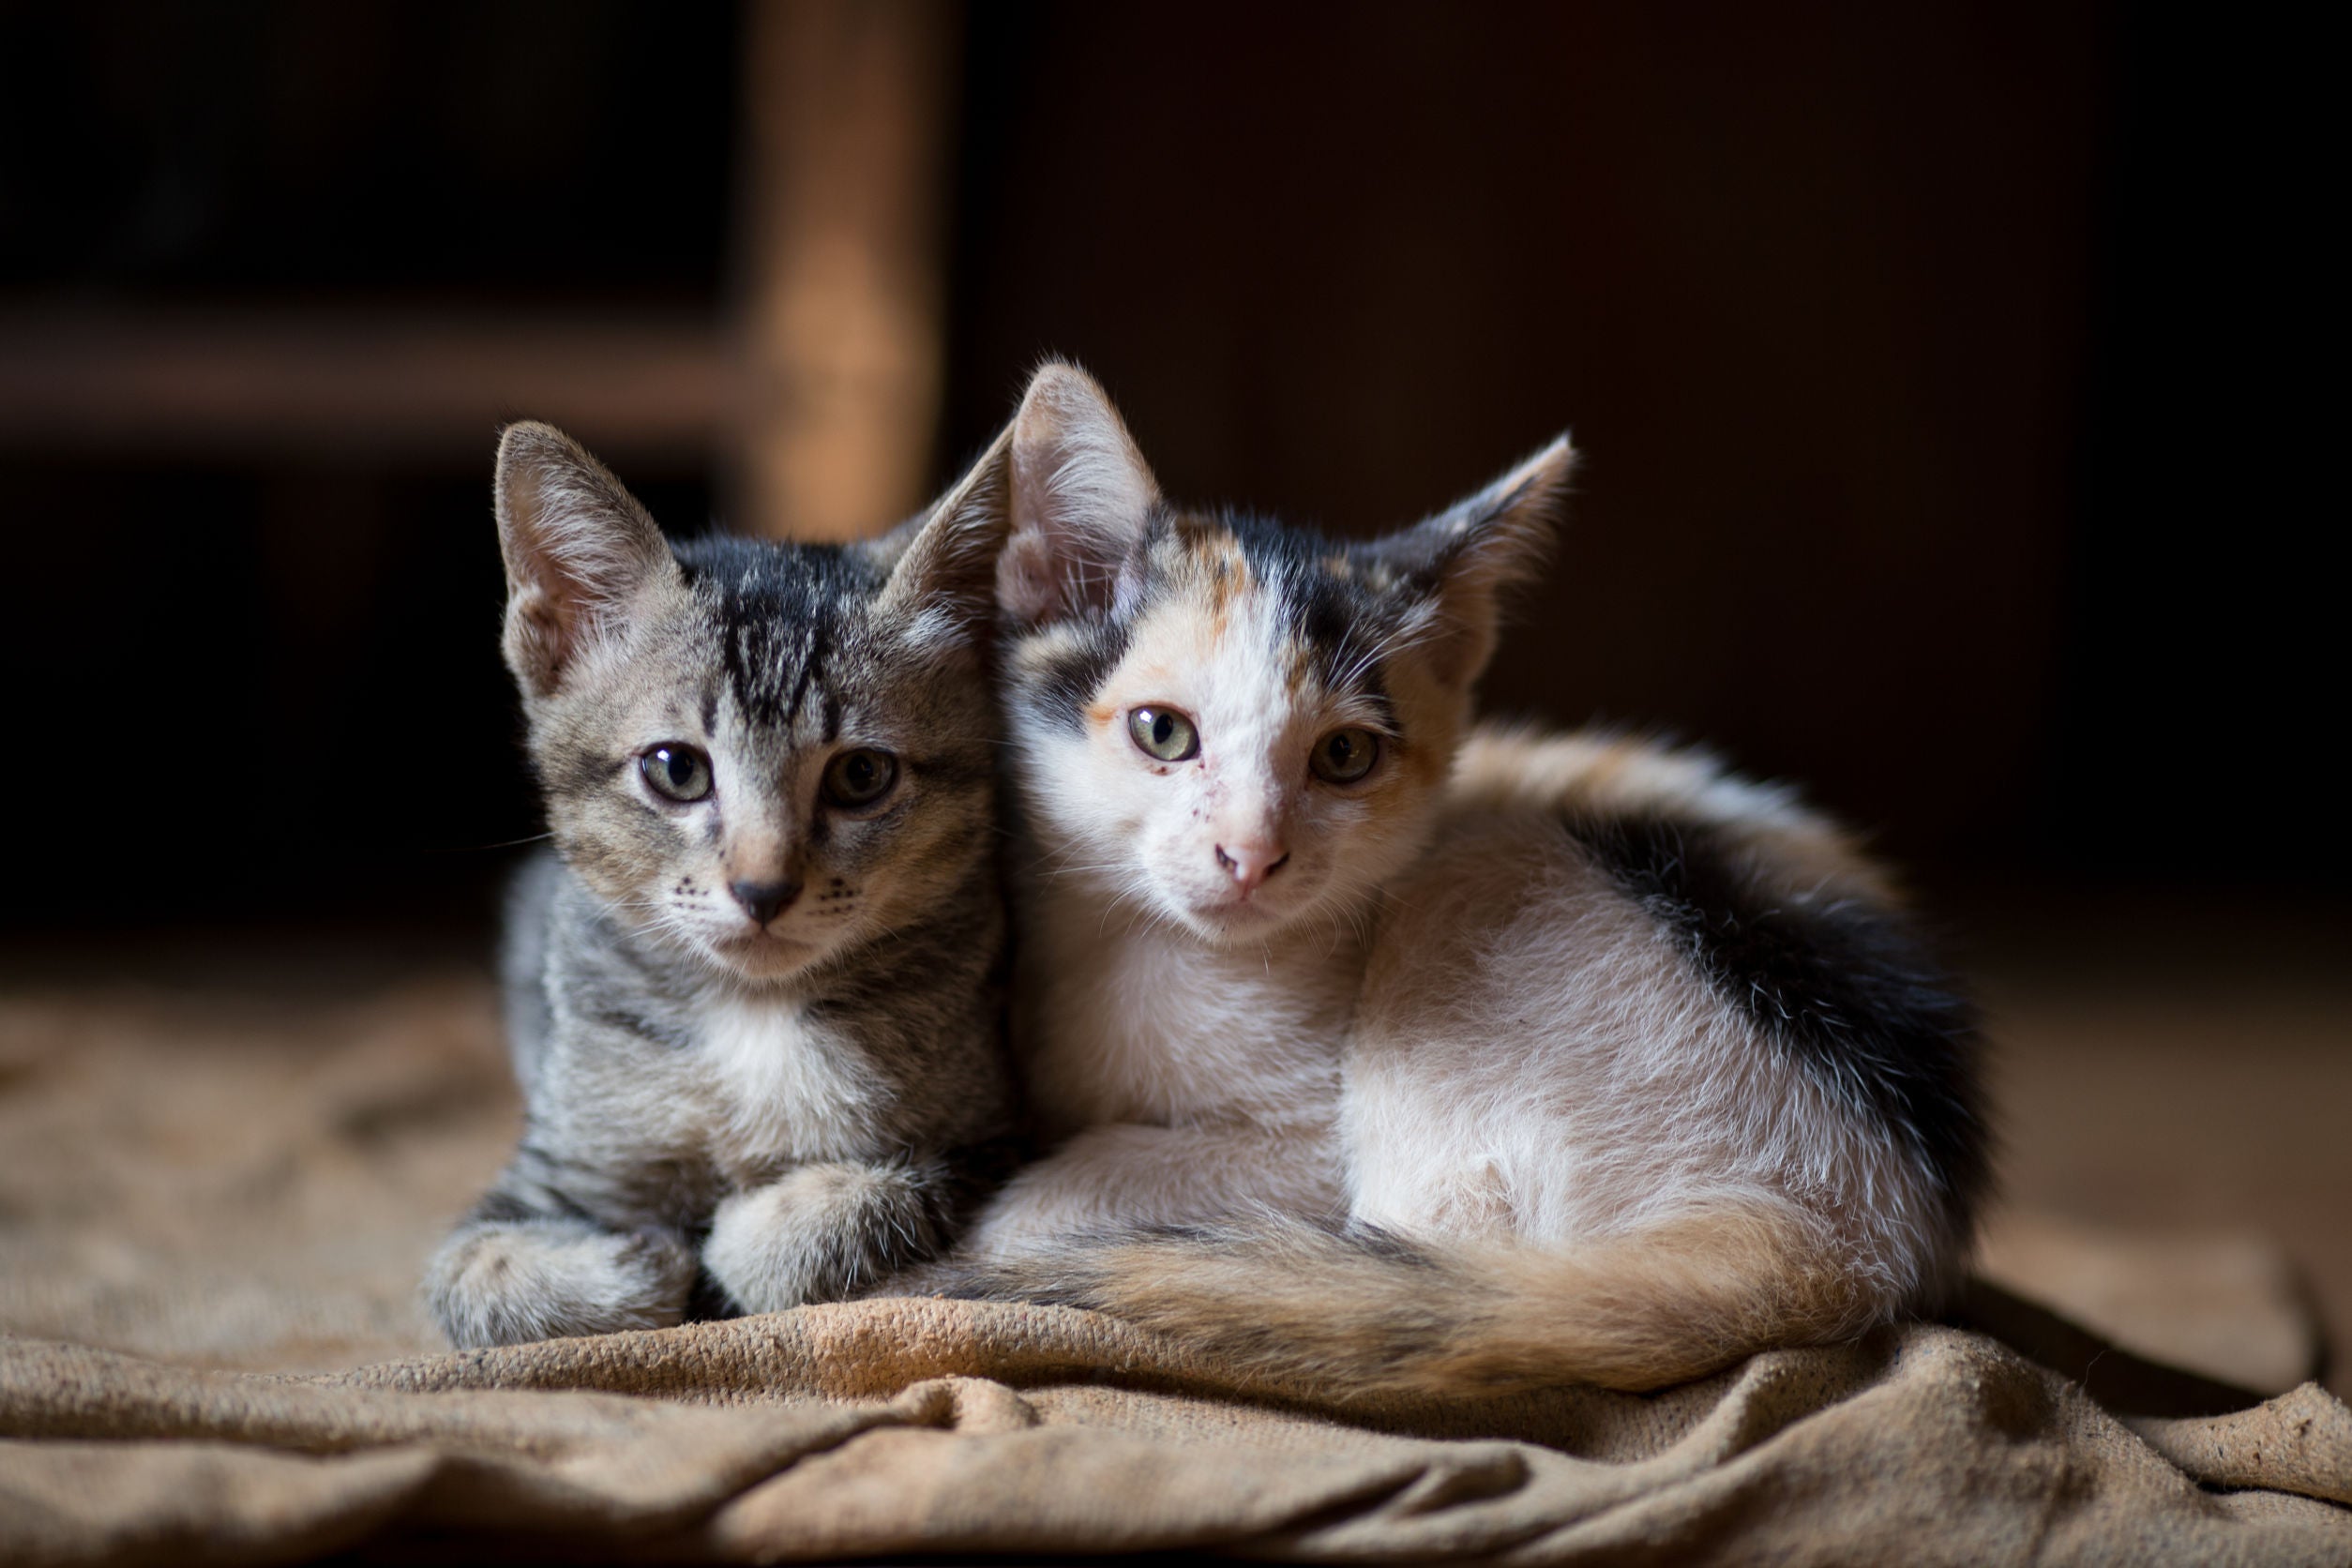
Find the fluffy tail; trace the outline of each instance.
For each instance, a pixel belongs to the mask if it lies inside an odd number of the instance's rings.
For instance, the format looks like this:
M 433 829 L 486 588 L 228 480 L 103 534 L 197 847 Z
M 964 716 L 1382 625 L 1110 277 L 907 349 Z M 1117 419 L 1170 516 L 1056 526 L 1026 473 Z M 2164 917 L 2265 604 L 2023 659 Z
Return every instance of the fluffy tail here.
M 1817 1233 L 1795 1218 L 1748 1211 L 1691 1215 L 1628 1235 L 1561 1248 L 1407 1242 L 1380 1231 L 1335 1232 L 1286 1221 L 1071 1242 L 961 1268 L 954 1293 L 1086 1307 L 1183 1339 L 1251 1381 L 1308 1387 L 1335 1399 L 1499 1392 L 1575 1382 L 1636 1391 L 1691 1380 L 1768 1348 L 1829 1340 L 1855 1334 L 1898 1304 L 1837 1260 Z

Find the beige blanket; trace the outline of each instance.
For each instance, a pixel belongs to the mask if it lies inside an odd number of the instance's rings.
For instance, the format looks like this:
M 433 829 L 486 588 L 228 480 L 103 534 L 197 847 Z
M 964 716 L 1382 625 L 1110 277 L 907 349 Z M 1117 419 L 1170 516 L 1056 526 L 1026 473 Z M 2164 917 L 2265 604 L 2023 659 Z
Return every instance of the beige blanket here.
M 1565 1389 L 1517 1399 L 1362 1407 L 1330 1387 L 1241 1388 L 1181 1347 L 1070 1310 L 898 1300 L 485 1353 L 435 1354 L 411 1289 L 423 1253 L 501 1159 L 514 1116 L 479 983 L 454 979 L 357 1004 L 58 997 L 0 1001 L 0 1563 L 279 1561 L 352 1547 L 568 1560 L 776 1560 L 893 1554 L 1073 1554 L 1188 1547 L 1314 1560 L 2352 1561 L 2352 1411 L 2314 1385 L 2254 1405 L 2209 1381 L 2176 1376 L 1992 1292 L 1973 1308 L 1980 1329 L 1918 1325 L 1842 1348 L 1769 1354 L 1708 1380 L 1647 1397 Z M 2289 1364 L 2308 1322 L 2256 1277 L 2231 1317 L 2206 1293 L 2202 1322 L 2236 1321 L 2256 1364 Z M 2128 1248 L 2093 1261 L 2110 1294 Z

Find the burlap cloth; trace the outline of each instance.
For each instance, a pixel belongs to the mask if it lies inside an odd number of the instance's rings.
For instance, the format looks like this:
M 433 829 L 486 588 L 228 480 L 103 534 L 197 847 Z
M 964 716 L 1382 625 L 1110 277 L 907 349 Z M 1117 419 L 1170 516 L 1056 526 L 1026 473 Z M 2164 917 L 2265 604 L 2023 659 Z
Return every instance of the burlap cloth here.
M 1192 1548 L 1317 1560 L 2352 1562 L 2352 1412 L 2310 1383 L 2257 1404 L 2210 1380 L 2177 1375 L 1996 1292 L 1971 1308 L 1978 1329 L 1920 1324 L 1836 1349 L 1768 1354 L 1707 1380 L 1645 1397 L 1565 1388 L 1513 1399 L 1363 1406 L 1332 1388 L 1241 1388 L 1182 1348 L 1074 1311 L 900 1299 L 486 1353 L 439 1354 L 412 1296 L 420 1259 L 503 1156 L 514 1119 L 481 984 L 460 978 L 354 1004 L 53 996 L 0 1000 L 0 1564 L 284 1561 L 332 1551 L 442 1560 L 778 1560 L 901 1554 L 1066 1555 Z M 2308 1317 L 2257 1277 L 2231 1307 L 2207 1280 L 2198 1330 L 2255 1369 L 2307 1359 Z M 2098 1289 L 2131 1297 L 2130 1249 L 2092 1258 Z M 2025 1254 L 2099 1253 L 2044 1229 Z

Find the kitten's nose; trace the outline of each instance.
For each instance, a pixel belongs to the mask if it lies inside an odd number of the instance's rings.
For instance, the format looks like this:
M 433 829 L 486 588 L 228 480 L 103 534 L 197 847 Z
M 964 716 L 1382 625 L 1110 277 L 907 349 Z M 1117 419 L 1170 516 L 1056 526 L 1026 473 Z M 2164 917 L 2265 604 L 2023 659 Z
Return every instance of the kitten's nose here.
M 729 891 L 735 900 L 758 925 L 764 927 L 794 900 L 802 887 L 797 881 L 783 880 L 764 882 L 739 880 L 728 883 Z
M 1260 840 L 1216 846 L 1215 853 L 1220 866 L 1244 893 L 1256 890 L 1289 860 L 1288 850 L 1276 843 Z

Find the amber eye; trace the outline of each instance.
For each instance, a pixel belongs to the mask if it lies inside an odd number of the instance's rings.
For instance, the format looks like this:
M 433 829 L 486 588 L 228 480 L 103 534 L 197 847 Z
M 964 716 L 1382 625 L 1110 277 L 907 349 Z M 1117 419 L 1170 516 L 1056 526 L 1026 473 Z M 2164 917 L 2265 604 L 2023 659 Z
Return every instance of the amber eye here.
M 660 743 L 641 755 L 640 771 L 651 788 L 665 798 L 680 803 L 692 803 L 705 798 L 712 790 L 712 772 L 707 756 L 697 748 L 680 742 Z
M 1138 747 L 1155 760 L 1173 762 L 1188 760 L 1199 752 L 1199 739 L 1194 724 L 1185 715 L 1168 708 L 1139 707 L 1132 711 L 1129 720 L 1130 734 Z
M 889 792 L 897 776 L 897 761 L 888 752 L 873 748 L 858 748 L 840 753 L 827 764 L 821 788 L 827 802 L 840 808 L 856 809 L 872 806 Z
M 1318 743 L 1310 758 L 1311 769 L 1317 776 L 1328 782 L 1343 784 L 1358 781 L 1369 772 L 1379 756 L 1379 738 L 1374 732 L 1359 728 L 1344 728 L 1329 733 Z

